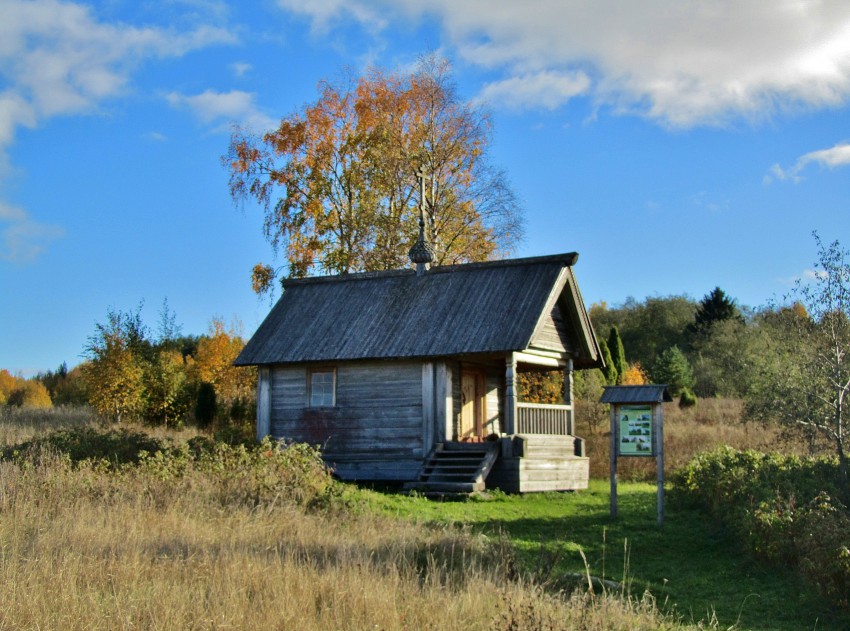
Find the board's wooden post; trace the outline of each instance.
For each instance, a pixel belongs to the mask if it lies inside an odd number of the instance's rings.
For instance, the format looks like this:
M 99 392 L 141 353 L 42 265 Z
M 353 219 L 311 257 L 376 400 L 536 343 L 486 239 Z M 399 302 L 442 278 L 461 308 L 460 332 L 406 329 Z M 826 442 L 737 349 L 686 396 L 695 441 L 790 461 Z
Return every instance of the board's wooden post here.
M 617 518 L 617 446 L 618 442 L 617 431 L 617 405 L 612 403 L 610 413 L 611 424 L 610 439 L 610 513 L 612 518 Z
M 663 428 L 663 407 L 660 403 L 654 406 L 656 416 L 656 433 L 657 465 L 657 499 L 658 525 L 662 527 L 664 516 L 664 451 Z

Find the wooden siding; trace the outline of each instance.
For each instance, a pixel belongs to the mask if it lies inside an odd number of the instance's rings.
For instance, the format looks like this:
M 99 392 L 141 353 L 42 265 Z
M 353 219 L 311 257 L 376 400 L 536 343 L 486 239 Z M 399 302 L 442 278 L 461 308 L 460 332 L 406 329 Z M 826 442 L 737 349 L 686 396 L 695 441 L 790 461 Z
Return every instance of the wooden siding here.
M 401 470 L 414 474 L 425 454 L 426 446 L 423 431 L 423 368 L 420 362 L 367 362 L 336 365 L 336 405 L 331 408 L 310 408 L 307 404 L 307 366 L 276 367 L 272 372 L 271 397 L 271 427 L 273 436 L 319 445 L 326 460 L 331 463 L 340 463 L 341 468 L 393 472 L 391 479 Z
M 531 341 L 530 347 L 553 351 L 572 353 L 574 349 L 574 344 L 570 341 L 569 324 L 563 314 L 558 302 L 556 302 L 549 313 L 545 316 L 537 333 Z
M 485 384 L 486 415 L 485 418 L 485 435 L 501 433 L 502 404 L 501 397 L 501 387 L 504 377 L 503 371 L 499 370 L 488 370 L 486 375 Z
M 539 436 L 516 436 L 513 441 L 513 457 L 501 457 L 496 463 L 486 482 L 488 487 L 497 487 L 507 492 L 561 491 L 587 489 L 589 477 L 589 459 L 575 455 L 575 444 L 572 437 Z

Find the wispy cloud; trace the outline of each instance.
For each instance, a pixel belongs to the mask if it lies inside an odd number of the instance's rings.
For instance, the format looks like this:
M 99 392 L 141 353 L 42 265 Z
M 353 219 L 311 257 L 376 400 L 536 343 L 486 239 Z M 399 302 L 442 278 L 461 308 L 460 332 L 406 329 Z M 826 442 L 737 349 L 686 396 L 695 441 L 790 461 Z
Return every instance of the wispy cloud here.
M 253 67 L 251 64 L 243 62 L 236 62 L 229 65 L 229 67 L 232 72 L 237 78 L 241 78 L 253 69 Z
M 204 124 L 211 124 L 220 123 L 225 127 L 229 124 L 234 122 L 260 132 L 273 128 L 277 121 L 261 112 L 255 104 L 256 94 L 236 90 L 225 92 L 219 92 L 212 90 L 207 90 L 202 93 L 194 95 L 186 95 L 175 92 L 167 94 L 165 98 L 172 107 L 183 108 L 187 109 Z
M 503 97 L 511 84 L 521 88 L 506 104 L 549 107 L 565 99 L 567 91 L 547 99 L 541 99 L 541 90 L 528 89 L 528 78 L 549 76 L 588 77 L 589 85 L 575 91 L 617 112 L 643 115 L 671 127 L 725 124 L 739 116 L 756 120 L 787 109 L 814 109 L 846 103 L 850 97 L 850 4 L 843 0 L 804 3 L 793 0 L 716 0 L 709 2 L 681 2 L 677 0 L 566 2 L 559 0 L 538 0 L 532 8 L 514 0 L 431 0 L 322 0 L 307 3 L 299 0 L 278 0 L 279 7 L 308 16 L 315 29 L 327 30 L 356 21 L 373 33 L 389 30 L 393 20 L 435 20 L 441 27 L 445 47 L 451 47 L 463 61 L 503 73 L 503 78 L 486 88 Z
M 801 284 L 805 285 L 814 281 L 823 279 L 826 277 L 826 273 L 822 270 L 810 269 L 805 269 L 800 273 L 790 277 L 784 278 L 780 278 L 779 282 L 787 286 L 792 287 Z
M 728 210 L 729 206 L 728 200 L 717 200 L 712 198 L 707 191 L 699 191 L 691 196 L 689 201 L 694 207 L 706 210 L 712 213 L 719 213 Z
M 827 149 L 818 150 L 807 153 L 798 158 L 792 167 L 783 168 L 777 163 L 771 167 L 769 174 L 765 176 L 765 183 L 771 183 L 773 179 L 784 180 L 790 180 L 797 183 L 803 179 L 801 173 L 809 164 L 817 164 L 830 169 L 845 166 L 850 166 L 850 143 L 844 142 Z
M 106 100 L 127 92 L 133 70 L 146 60 L 181 56 L 190 51 L 215 44 L 235 42 L 235 37 L 226 30 L 211 26 L 201 26 L 189 31 L 130 26 L 98 20 L 88 6 L 55 0 L 3 0 L 0 24 L 0 74 L 4 87 L 0 95 L 0 154 L 5 154 L 20 127 L 33 128 L 53 116 L 92 113 Z
M 576 96 L 587 92 L 591 83 L 589 78 L 584 72 L 560 73 L 549 70 L 525 75 L 511 77 L 485 85 L 479 97 L 483 100 L 513 109 L 522 109 L 530 107 L 542 107 L 546 109 L 555 109 Z
M 34 220 L 23 210 L 0 202 L 0 260 L 21 264 L 32 262 L 40 255 L 51 242 L 64 236 L 64 230 L 59 226 L 41 223 Z

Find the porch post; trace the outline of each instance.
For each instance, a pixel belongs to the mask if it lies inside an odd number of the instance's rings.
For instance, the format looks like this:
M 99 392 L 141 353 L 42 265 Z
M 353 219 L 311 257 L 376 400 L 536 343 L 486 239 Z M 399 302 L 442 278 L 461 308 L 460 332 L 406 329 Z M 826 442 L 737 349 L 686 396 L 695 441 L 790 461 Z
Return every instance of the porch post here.
M 564 400 L 564 404 L 571 407 L 569 414 L 568 435 L 574 435 L 574 430 L 573 421 L 575 411 L 573 407 L 574 395 L 574 367 L 573 360 L 570 358 L 566 360 L 564 372 L 564 391 L 563 396 Z
M 508 435 L 514 435 L 516 431 L 517 401 L 516 384 L 516 358 L 514 353 L 511 353 L 506 360 L 506 378 L 505 401 L 505 433 Z

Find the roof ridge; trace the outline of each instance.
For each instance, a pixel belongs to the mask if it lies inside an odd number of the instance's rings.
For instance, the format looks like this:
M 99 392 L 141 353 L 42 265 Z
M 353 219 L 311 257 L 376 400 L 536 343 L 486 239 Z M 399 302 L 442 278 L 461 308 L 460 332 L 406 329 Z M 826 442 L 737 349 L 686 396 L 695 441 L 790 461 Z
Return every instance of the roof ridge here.
M 558 262 L 569 267 L 575 265 L 578 259 L 578 252 L 571 252 L 558 254 L 519 258 L 511 258 L 488 261 L 438 266 L 433 267 L 421 277 L 426 278 L 430 275 L 471 271 L 491 267 L 495 268 L 550 263 Z M 411 269 L 390 270 L 348 273 L 334 275 L 318 276 L 294 279 L 287 279 L 283 281 L 283 288 L 287 287 L 318 283 L 328 283 L 348 281 L 410 276 L 415 276 L 415 270 Z

